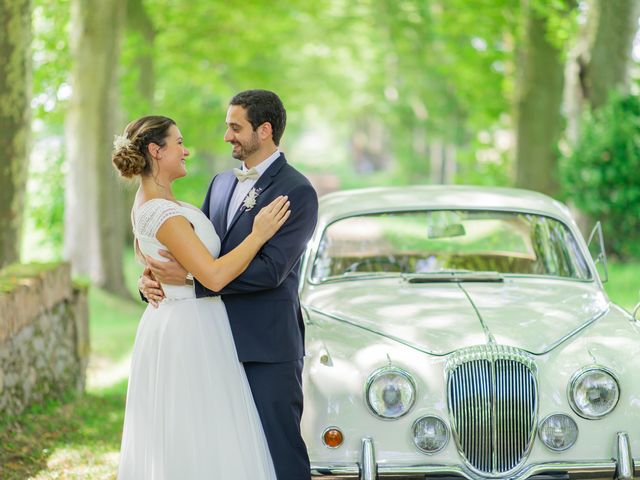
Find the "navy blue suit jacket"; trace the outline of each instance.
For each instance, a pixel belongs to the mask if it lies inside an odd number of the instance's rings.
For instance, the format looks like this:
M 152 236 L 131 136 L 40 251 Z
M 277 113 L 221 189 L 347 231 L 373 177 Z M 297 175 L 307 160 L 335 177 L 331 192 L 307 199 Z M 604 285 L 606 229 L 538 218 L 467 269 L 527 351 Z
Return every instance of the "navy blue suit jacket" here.
M 279 195 L 288 195 L 291 206 L 291 215 L 275 236 L 266 243 L 243 273 L 219 292 L 212 292 L 196 281 L 196 293 L 198 297 L 221 294 L 228 313 L 239 360 L 272 363 L 296 360 L 304 357 L 304 325 L 300 308 L 298 293 L 301 257 L 316 226 L 318 204 L 317 195 L 307 178 L 287 163 L 283 153 L 259 178 L 254 187 L 258 193 L 256 205 L 248 210 L 241 205 L 227 229 L 227 213 L 231 197 L 237 181 L 232 171 L 226 171 L 215 176 L 211 183 L 202 207 L 203 212 L 210 218 L 221 240 L 220 255 L 224 255 L 241 243 L 251 231 L 255 215 Z

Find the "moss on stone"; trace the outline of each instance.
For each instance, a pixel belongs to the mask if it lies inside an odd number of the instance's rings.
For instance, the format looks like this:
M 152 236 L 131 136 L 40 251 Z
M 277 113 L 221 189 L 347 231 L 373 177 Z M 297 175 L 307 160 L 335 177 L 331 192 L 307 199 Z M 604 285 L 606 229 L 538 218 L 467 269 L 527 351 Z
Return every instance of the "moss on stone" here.
M 91 283 L 90 279 L 86 277 L 74 277 L 72 280 L 72 285 L 75 291 L 76 290 L 81 290 L 88 291 L 90 287 Z
M 41 276 L 40 275 L 44 272 L 50 271 L 56 269 L 62 262 L 57 262 L 55 263 L 48 263 L 12 264 L 0 270 L 0 293 L 6 293 L 11 291 L 23 283 L 25 279 Z

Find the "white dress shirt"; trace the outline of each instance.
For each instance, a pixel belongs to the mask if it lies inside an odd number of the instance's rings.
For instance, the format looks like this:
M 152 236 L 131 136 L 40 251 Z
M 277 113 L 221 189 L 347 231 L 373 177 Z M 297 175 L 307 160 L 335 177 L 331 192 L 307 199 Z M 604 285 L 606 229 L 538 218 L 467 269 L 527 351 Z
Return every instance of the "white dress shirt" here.
M 252 188 L 254 187 L 259 178 L 257 179 L 247 179 L 242 182 L 237 182 L 236 186 L 231 198 L 228 211 L 227 220 L 227 228 L 231 223 L 231 222 L 234 217 L 236 212 L 240 207 L 244 199 Z M 255 167 L 261 176 L 281 154 L 278 148 L 274 153 L 260 163 Z M 242 167 L 243 173 L 248 170 L 243 161 Z

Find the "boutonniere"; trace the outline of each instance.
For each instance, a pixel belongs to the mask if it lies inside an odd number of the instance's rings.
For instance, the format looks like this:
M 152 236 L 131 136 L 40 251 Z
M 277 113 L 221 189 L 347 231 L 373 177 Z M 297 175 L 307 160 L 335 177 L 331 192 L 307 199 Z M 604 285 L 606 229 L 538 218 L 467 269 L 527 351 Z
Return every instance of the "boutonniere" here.
M 242 204 L 243 206 L 245 211 L 249 211 L 250 210 L 255 206 L 257 199 L 257 198 L 260 193 L 262 189 L 258 188 L 259 189 L 253 188 L 252 188 L 244 199 Z

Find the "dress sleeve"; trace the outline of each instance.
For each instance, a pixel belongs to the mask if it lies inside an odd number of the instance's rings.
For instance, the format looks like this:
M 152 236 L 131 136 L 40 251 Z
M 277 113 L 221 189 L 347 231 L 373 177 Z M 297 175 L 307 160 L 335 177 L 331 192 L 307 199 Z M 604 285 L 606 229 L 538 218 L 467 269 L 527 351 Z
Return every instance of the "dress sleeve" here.
M 163 199 L 153 199 L 146 202 L 134 212 L 134 232 L 136 236 L 151 238 L 155 238 L 158 230 L 165 221 L 173 217 L 183 215 L 180 210 L 180 207 L 173 202 Z

